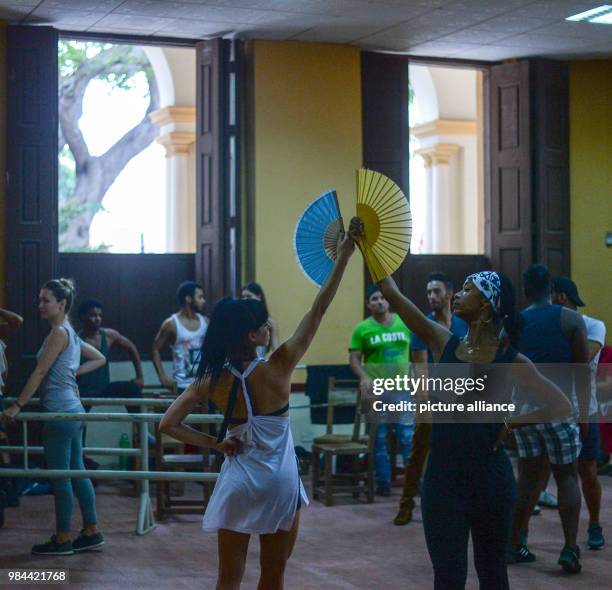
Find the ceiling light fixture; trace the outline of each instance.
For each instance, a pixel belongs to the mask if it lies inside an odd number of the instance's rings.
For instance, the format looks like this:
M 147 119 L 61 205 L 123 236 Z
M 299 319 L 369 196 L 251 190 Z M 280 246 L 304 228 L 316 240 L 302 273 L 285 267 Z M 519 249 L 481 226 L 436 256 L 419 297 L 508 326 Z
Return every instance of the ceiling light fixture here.
M 597 24 L 612 24 L 612 5 L 603 5 L 596 8 L 571 16 L 564 19 L 570 21 L 587 22 Z

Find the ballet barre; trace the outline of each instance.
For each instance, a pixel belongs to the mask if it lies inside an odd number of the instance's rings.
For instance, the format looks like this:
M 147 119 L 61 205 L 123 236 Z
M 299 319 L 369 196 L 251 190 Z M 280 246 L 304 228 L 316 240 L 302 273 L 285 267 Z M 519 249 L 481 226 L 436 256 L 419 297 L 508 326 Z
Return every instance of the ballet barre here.
M 156 527 L 150 498 L 149 481 L 154 480 L 189 481 L 213 482 L 217 480 L 218 473 L 186 472 L 165 472 L 148 470 L 149 460 L 148 423 L 156 423 L 162 420 L 163 414 L 155 413 L 108 413 L 22 412 L 15 419 L 23 423 L 23 445 L 0 446 L 0 452 L 22 452 L 24 467 L 19 469 L 10 467 L 1 469 L 0 476 L 7 477 L 51 478 L 90 479 L 119 479 L 140 481 L 139 502 L 135 534 L 142 536 Z M 50 421 L 68 421 L 101 422 L 139 422 L 139 449 L 107 448 L 86 448 L 85 452 L 92 454 L 127 456 L 136 456 L 141 458 L 141 467 L 140 471 L 122 470 L 63 470 L 33 469 L 29 467 L 29 454 L 39 454 L 44 448 L 37 446 L 33 447 L 28 444 L 28 421 Z M 88 398 L 87 402 L 109 405 L 138 405 L 142 407 L 167 405 L 174 400 L 155 400 L 136 398 Z M 222 414 L 191 414 L 184 419 L 185 424 L 221 424 L 224 418 Z

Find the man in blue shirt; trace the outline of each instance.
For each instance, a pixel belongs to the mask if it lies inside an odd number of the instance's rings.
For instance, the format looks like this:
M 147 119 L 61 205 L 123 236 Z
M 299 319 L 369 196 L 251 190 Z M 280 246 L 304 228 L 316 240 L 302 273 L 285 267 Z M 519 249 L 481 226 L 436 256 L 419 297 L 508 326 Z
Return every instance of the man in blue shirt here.
M 518 493 L 508 559 L 509 563 L 535 562 L 536 557 L 528 548 L 526 542 L 528 522 L 547 474 L 547 460 L 557 484 L 559 511 L 565 542 L 558 561 L 566 573 L 578 573 L 581 569 L 579 549 L 576 542 L 581 503 L 577 466 L 583 440 L 588 434 L 588 415 L 590 396 L 590 375 L 588 369 L 588 349 L 586 325 L 580 314 L 569 308 L 551 304 L 551 280 L 548 268 L 534 263 L 523 272 L 524 293 L 531 305 L 521 312 L 523 325 L 518 349 L 534 363 L 540 364 L 540 371 L 557 385 L 571 399 L 574 386 L 580 407 L 577 415 L 552 422 L 524 426 L 513 430 L 517 444 L 519 463 Z
M 430 423 L 417 421 L 414 432 L 411 453 L 405 469 L 403 493 L 401 498 L 399 511 L 394 520 L 394 525 L 405 525 L 411 521 L 414 504 L 414 497 L 418 494 L 420 478 L 429 449 Z M 451 313 L 451 303 L 454 289 L 451 279 L 443 273 L 435 272 L 429 275 L 427 285 L 427 297 L 429 306 L 432 311 L 427 317 L 449 329 L 456 336 L 461 339 L 467 334 L 468 324 Z M 410 349 L 412 365 L 418 373 L 426 375 L 427 369 L 426 364 L 434 362 L 433 355 L 424 342 L 413 333 L 410 345 Z

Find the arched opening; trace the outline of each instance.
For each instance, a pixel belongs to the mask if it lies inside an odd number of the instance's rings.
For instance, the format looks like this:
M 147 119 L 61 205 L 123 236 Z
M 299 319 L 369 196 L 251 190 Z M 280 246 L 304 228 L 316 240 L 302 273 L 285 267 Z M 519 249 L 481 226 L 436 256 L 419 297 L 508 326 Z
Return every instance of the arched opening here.
M 439 67 L 410 64 L 409 69 L 410 97 L 409 114 L 410 130 L 410 196 L 413 215 L 413 234 L 411 251 L 416 254 L 479 254 L 484 252 L 484 175 L 482 161 L 482 82 L 480 72 L 472 69 Z

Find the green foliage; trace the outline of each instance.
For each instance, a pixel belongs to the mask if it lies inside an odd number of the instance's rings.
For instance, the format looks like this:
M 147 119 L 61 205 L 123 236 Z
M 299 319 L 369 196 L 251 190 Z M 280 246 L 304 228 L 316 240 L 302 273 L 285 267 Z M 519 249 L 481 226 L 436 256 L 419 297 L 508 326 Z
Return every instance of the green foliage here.
M 72 253 L 109 253 L 112 245 L 103 243 L 95 247 L 74 247 L 66 246 L 61 249 L 61 252 Z
M 76 176 L 74 156 L 66 143 L 59 154 L 59 187 L 58 194 L 60 202 L 71 197 L 74 192 L 76 184 Z
M 131 46 L 124 46 L 105 43 L 70 41 L 60 40 L 58 47 L 58 55 L 60 82 L 69 79 L 78 74 L 79 69 L 86 61 L 102 60 L 103 72 L 93 78 L 106 81 L 111 87 L 111 91 L 117 89 L 127 91 L 134 89 L 134 76 L 142 72 L 150 79 L 153 77 L 153 70 L 144 52 Z
M 138 78 L 144 75 L 151 81 L 154 76 L 152 67 L 143 50 L 129 45 L 114 45 L 109 43 L 87 42 L 68 40 L 60 40 L 58 46 L 59 76 L 59 90 L 69 96 L 73 94 L 76 82 L 79 78 L 86 80 L 101 80 L 107 83 L 109 94 L 119 91 L 134 91 Z M 111 245 L 103 244 L 95 248 L 72 248 L 67 242 L 67 233 L 72 224 L 84 214 L 94 215 L 104 209 L 101 203 L 81 203 L 74 195 L 77 184 L 77 177 L 81 174 L 87 174 L 86 170 L 77 171 L 74 156 L 66 143 L 58 153 L 59 167 L 58 187 L 59 199 L 59 236 L 60 250 L 64 252 L 107 252 Z M 150 96 L 149 84 L 146 84 L 145 97 Z M 78 121 L 73 122 L 78 127 Z
M 60 79 L 65 79 L 74 76 L 78 68 L 86 59 L 90 59 L 94 57 L 104 49 L 108 49 L 112 46 L 108 44 L 89 42 L 68 41 L 60 40 L 58 46 L 58 55 Z

